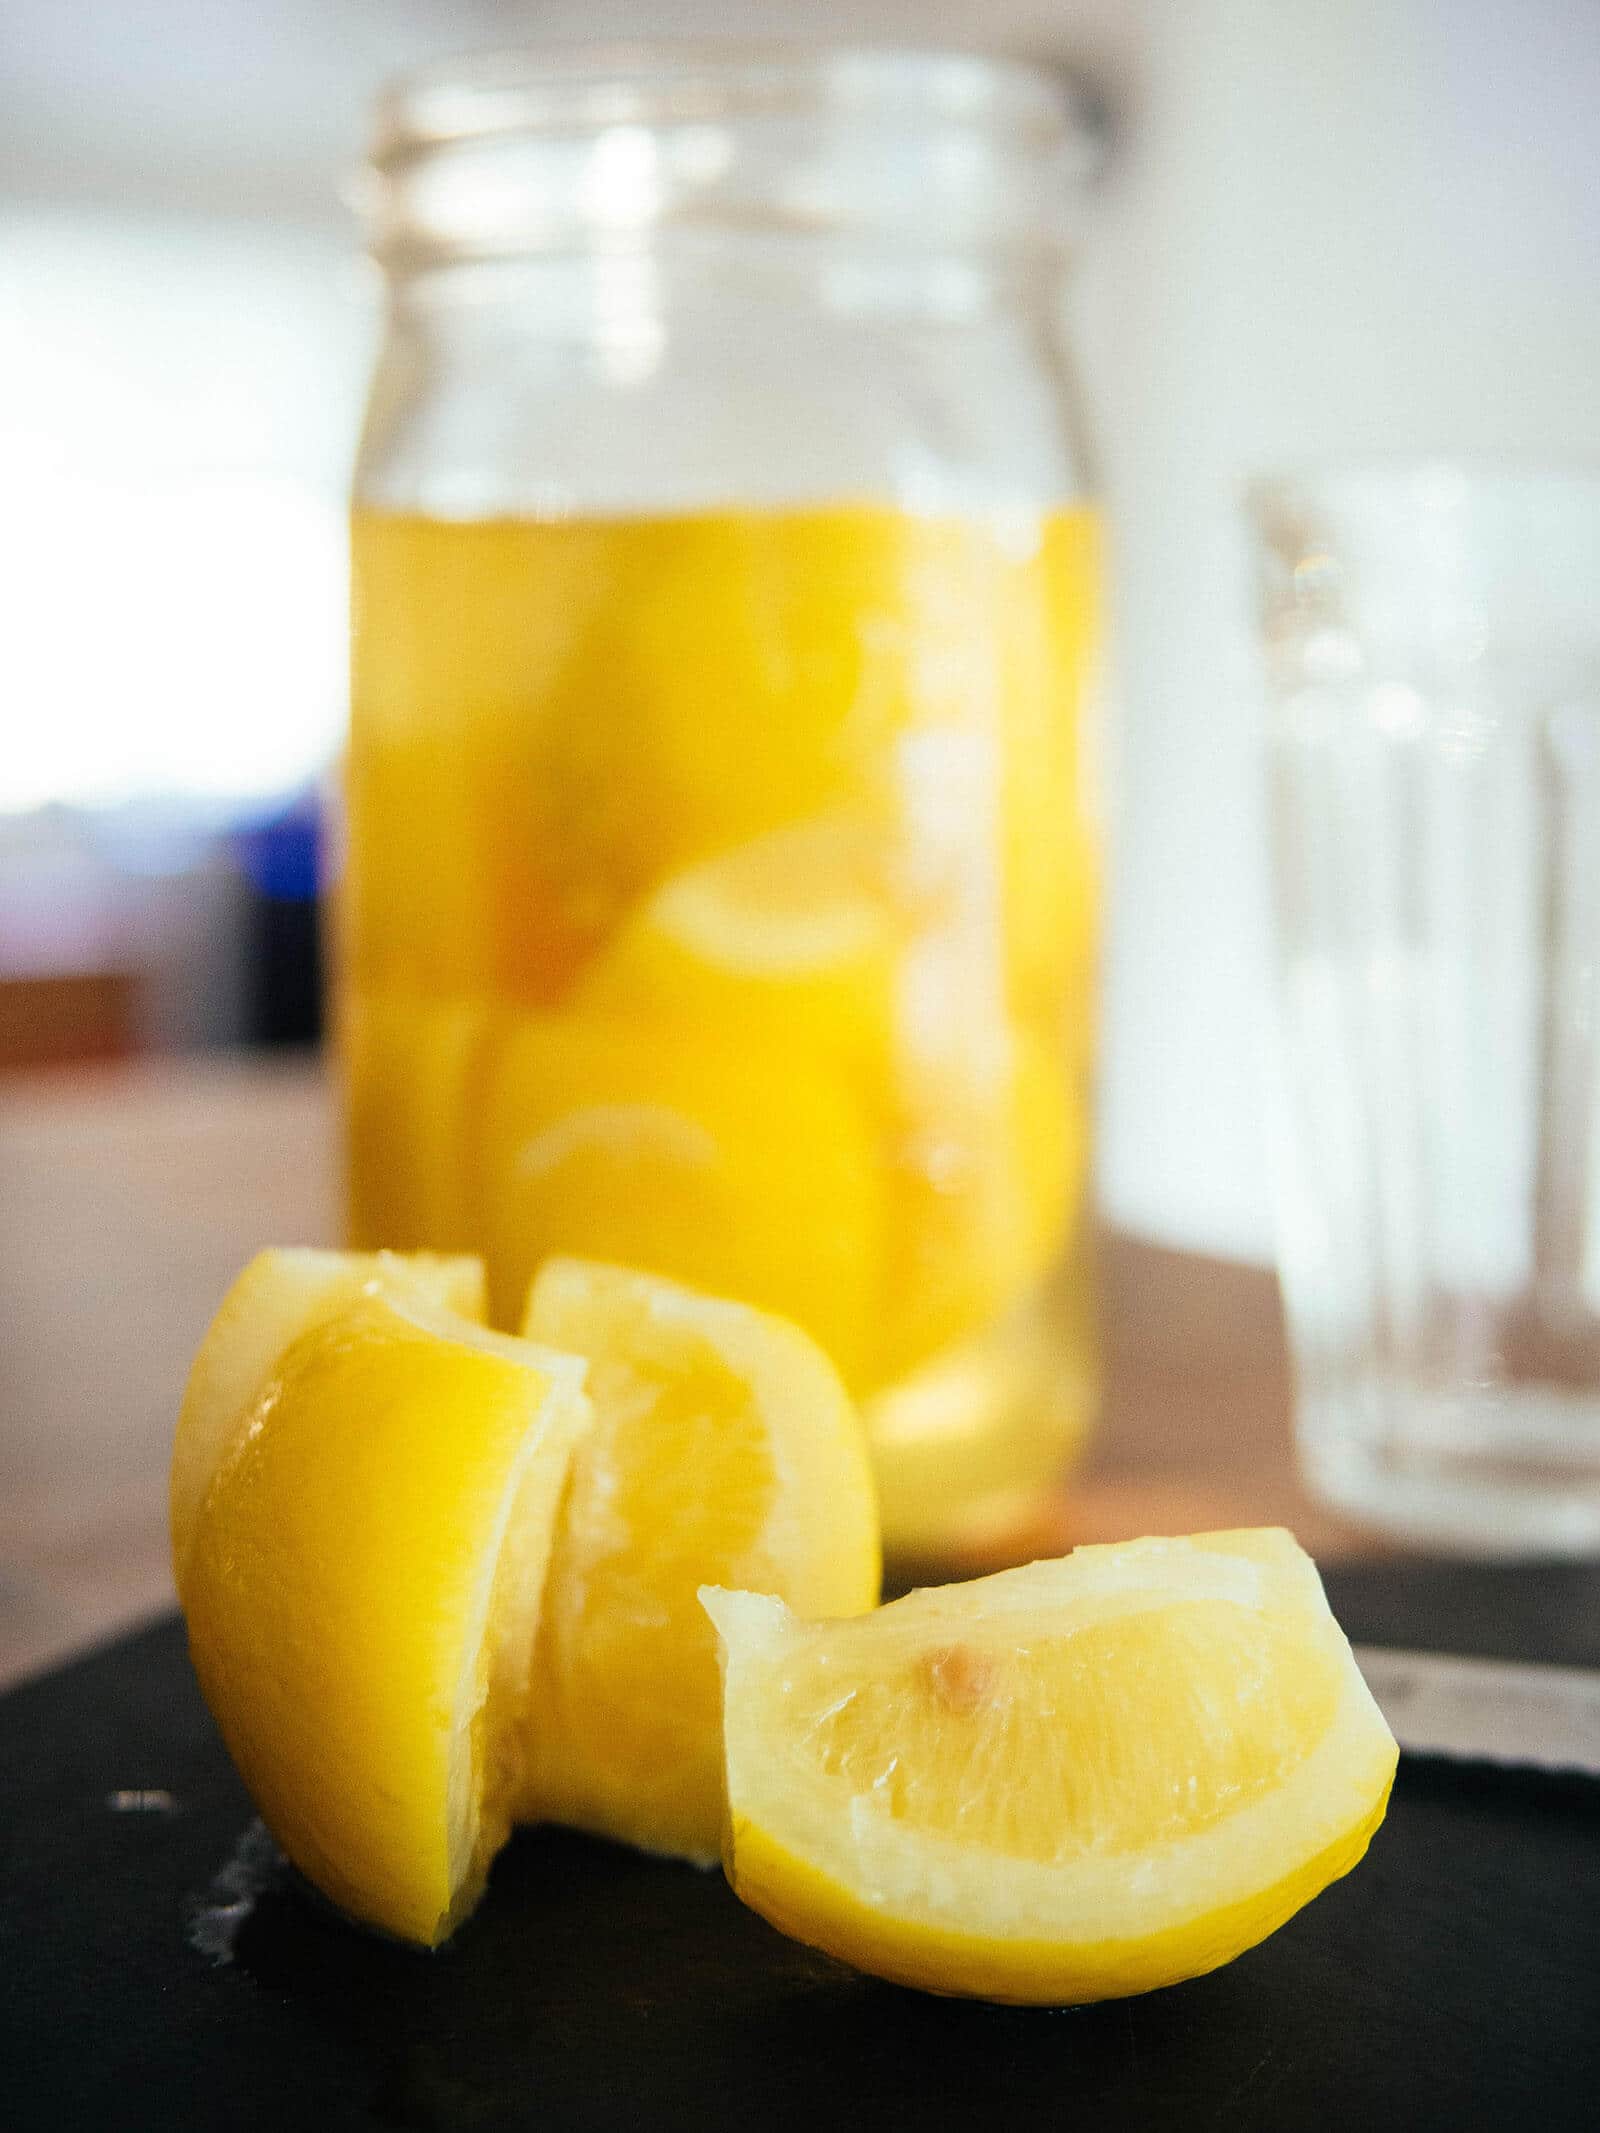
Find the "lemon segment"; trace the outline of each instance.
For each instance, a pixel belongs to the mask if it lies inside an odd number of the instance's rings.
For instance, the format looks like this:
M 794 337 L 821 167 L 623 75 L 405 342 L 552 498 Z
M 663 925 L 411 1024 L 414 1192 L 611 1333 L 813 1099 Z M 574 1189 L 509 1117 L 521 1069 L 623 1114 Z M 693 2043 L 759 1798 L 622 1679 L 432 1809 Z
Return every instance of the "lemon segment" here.
M 1269 1530 L 1081 1549 L 1066 1559 L 911 1596 L 860 1622 L 802 1624 L 771 1597 L 718 1590 L 702 1595 L 722 1637 L 728 1822 L 724 1859 L 736 1893 L 783 1930 L 882 1977 L 937 1992 L 1042 2004 L 1076 2003 L 1152 1989 L 1219 1966 L 1263 1938 L 1359 1859 L 1383 1814 L 1397 1759 L 1394 1743 L 1327 1608 L 1315 1570 L 1287 1534 Z
M 535 1270 L 554 1253 L 633 1265 L 792 1318 L 824 1346 L 848 1380 L 860 1370 L 866 1350 L 881 1248 L 883 1184 L 866 1118 L 838 1077 L 789 1046 L 741 1041 L 696 1022 L 605 1019 L 576 1014 L 522 1019 L 510 1030 L 487 1084 L 478 1138 L 485 1239 L 496 1322 L 513 1323 Z
M 580 1363 L 474 1327 L 453 1314 L 380 1292 L 302 1334 L 277 1358 L 210 1479 L 178 1581 L 196 1674 L 231 1754 L 273 1836 L 306 1877 L 350 1915 L 408 1941 L 436 1945 L 470 1909 L 506 1832 L 526 1719 L 528 1668 L 557 1510 L 573 1447 L 589 1421 Z
M 708 1576 L 780 1595 L 801 1614 L 852 1615 L 876 1603 L 880 1566 L 874 1490 L 860 1425 L 831 1364 L 799 1329 L 762 1313 L 620 1268 L 556 1259 L 542 1269 L 527 1304 L 527 1336 L 586 1358 L 595 1423 L 576 1453 L 535 1661 L 521 1816 L 571 1824 L 655 1850 L 709 1863 L 717 1855 L 722 1817 L 721 1704 L 715 1636 L 696 1596 Z
M 170 1472 L 169 1509 L 173 1565 L 180 1587 L 201 1506 L 212 1481 L 282 1353 L 302 1334 L 345 1313 L 364 1298 L 382 1293 L 411 1297 L 481 1324 L 485 1316 L 485 1279 L 482 1261 L 474 1257 L 392 1252 L 342 1252 L 308 1248 L 272 1248 L 259 1253 L 236 1279 L 210 1325 L 193 1361 L 177 1424 Z

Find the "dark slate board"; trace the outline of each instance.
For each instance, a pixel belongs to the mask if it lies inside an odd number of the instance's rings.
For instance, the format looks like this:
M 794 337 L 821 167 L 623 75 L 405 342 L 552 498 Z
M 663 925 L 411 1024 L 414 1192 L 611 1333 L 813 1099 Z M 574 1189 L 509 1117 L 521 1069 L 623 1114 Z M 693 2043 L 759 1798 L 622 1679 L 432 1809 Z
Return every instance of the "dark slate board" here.
M 736 1903 L 718 1878 L 551 1831 L 520 1835 L 499 1862 L 485 1906 L 449 1950 L 427 1958 L 355 1933 L 321 1910 L 280 1869 L 233 1911 L 227 1874 L 251 1813 L 194 1688 L 177 1622 L 165 1622 L 0 1699 L 0 2129 L 333 2133 L 344 2127 L 678 2133 L 1059 2127 L 1278 2133 L 1536 2127 L 1545 2133 L 1600 2125 L 1600 1785 L 1407 1760 L 1369 1861 L 1266 1944 L 1217 1975 L 1135 2001 L 1058 2014 L 942 2002 L 870 1982 L 785 1941 Z M 1397 1569 L 1331 1579 L 1341 1617 L 1359 1637 L 1600 1663 L 1600 1572 Z

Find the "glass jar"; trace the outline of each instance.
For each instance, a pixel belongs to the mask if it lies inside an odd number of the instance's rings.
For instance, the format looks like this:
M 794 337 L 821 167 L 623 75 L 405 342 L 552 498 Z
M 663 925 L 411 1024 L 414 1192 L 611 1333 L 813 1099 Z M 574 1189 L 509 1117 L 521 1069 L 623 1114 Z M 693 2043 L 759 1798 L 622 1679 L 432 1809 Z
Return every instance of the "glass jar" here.
M 878 1458 L 887 1545 L 905 1561 L 992 1536 L 1055 1479 L 1083 1434 L 1096 1391 L 1084 1223 L 1098 855 L 1079 762 L 1097 605 L 1097 542 L 1056 335 L 1062 221 L 1090 142 L 1060 80 L 1025 66 L 950 53 L 666 49 L 569 57 L 507 56 L 413 78 L 385 100 L 367 180 L 373 247 L 388 276 L 388 318 L 354 485 L 352 707 L 338 1013 L 347 1095 L 351 1241 L 483 1251 L 496 1320 L 514 1325 L 532 1269 L 553 1250 L 629 1262 L 787 1314 L 822 1340 L 860 1401 Z

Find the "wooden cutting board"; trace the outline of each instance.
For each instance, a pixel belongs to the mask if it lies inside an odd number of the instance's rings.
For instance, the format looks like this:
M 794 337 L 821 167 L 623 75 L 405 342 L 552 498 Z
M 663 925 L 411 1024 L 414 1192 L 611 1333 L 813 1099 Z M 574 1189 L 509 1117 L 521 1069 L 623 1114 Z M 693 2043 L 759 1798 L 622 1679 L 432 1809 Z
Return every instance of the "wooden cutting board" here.
M 168 1620 L 0 1699 L 0 2127 L 5 2131 L 319 2133 L 368 2126 L 572 2133 L 838 2133 L 838 2129 L 1225 2128 L 1234 2133 L 1596 2128 L 1600 2123 L 1600 1783 L 1407 1760 L 1369 1860 L 1269 1942 L 1220 1973 L 1142 1999 L 1061 2013 L 943 2002 L 871 1982 L 780 1938 L 708 1875 L 553 1831 L 519 1835 L 498 1864 L 485 1905 L 449 1950 L 428 1958 L 364 1937 L 325 1913 L 248 1836 L 252 1813 L 193 1685 L 179 1623 Z M 1340 1616 L 1359 1638 L 1600 1663 L 1600 1572 L 1444 1571 L 1388 1566 L 1329 1579 Z

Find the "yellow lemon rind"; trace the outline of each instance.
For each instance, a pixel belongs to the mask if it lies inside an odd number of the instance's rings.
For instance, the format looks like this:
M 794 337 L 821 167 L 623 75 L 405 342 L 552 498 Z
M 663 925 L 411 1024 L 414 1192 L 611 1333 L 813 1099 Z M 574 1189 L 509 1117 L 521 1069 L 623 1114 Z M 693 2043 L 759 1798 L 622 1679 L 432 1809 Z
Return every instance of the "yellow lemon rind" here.
M 379 1292 L 408 1296 L 481 1325 L 487 1313 L 484 1263 L 477 1256 L 383 1251 L 350 1252 L 310 1247 L 272 1247 L 259 1252 L 235 1279 L 210 1323 L 193 1360 L 176 1424 L 169 1478 L 169 1520 L 172 1565 L 180 1593 L 198 1515 L 212 1477 L 225 1458 L 242 1419 L 286 1349 L 304 1333 Z
M 311 1328 L 280 1358 L 210 1483 L 189 1554 L 183 1592 L 194 1668 L 225 1742 L 266 1824 L 293 1864 L 340 1910 L 375 1929 L 424 1946 L 438 1945 L 470 1910 L 509 1827 L 529 1656 L 571 1450 L 590 1422 L 581 1362 L 487 1331 L 419 1298 L 378 1294 Z
M 1072 2006 L 1152 1991 L 1218 1969 L 1267 1938 L 1322 1891 L 1356 1867 L 1385 1816 L 1393 1779 L 1392 1768 L 1365 1820 L 1271 1886 L 1149 1939 L 1086 1941 L 1068 1945 L 1044 1939 L 1005 1939 L 931 1929 L 874 1911 L 843 1886 L 741 1819 L 731 1823 L 723 1851 L 726 1874 L 740 1900 L 789 1937 L 891 1983 L 939 1995 L 1018 2005 Z

